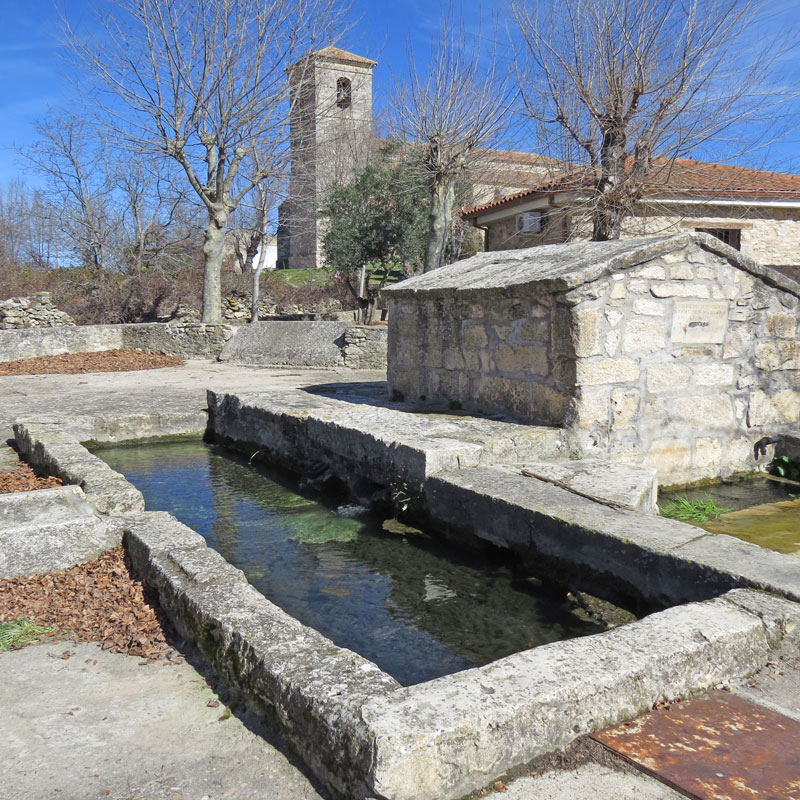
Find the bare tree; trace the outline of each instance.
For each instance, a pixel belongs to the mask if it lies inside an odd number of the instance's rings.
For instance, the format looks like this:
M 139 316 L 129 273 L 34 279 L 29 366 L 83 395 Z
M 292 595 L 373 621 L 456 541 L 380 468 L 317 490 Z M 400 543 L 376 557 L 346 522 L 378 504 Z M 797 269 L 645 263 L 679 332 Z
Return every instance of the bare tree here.
M 83 264 L 103 268 L 111 267 L 111 243 L 121 222 L 113 206 L 113 186 L 107 148 L 95 138 L 86 122 L 71 113 L 57 114 L 50 112 L 49 116 L 35 124 L 38 139 L 20 152 L 29 163 L 45 180 L 46 192 L 50 205 L 40 207 L 59 228 L 70 243 L 74 258 Z
M 526 0 L 512 0 L 512 12 L 519 34 L 514 54 L 525 114 L 535 123 L 538 150 L 584 170 L 583 182 L 591 188 L 585 211 L 592 217 L 592 240 L 619 239 L 622 223 L 645 192 L 655 161 L 690 156 L 694 149 L 725 137 L 728 145 L 754 146 L 751 124 L 759 121 L 761 131 L 772 132 L 766 121 L 775 118 L 775 95 L 762 89 L 776 49 L 762 49 L 748 59 L 749 32 L 761 0 L 566 0 L 541 6 Z
M 467 35 L 462 18 L 450 7 L 442 21 L 440 35 L 434 43 L 424 74 L 418 70 L 412 48 L 408 46 L 408 78 L 396 85 L 391 101 L 390 122 L 394 134 L 421 151 L 425 180 L 430 187 L 431 197 L 429 227 L 424 266 L 425 273 L 442 265 L 452 224 L 451 212 L 456 203 L 456 186 L 465 169 L 472 167 L 482 148 L 493 146 L 507 123 L 509 106 L 513 103 L 515 93 L 497 58 L 496 37 L 492 37 L 488 52 L 484 52 L 477 41 Z
M 329 40 L 337 6 L 328 0 L 115 0 L 116 13 L 99 18 L 103 34 L 99 41 L 87 41 L 67 24 L 67 39 L 79 66 L 97 79 L 102 90 L 95 95 L 109 133 L 126 143 L 134 154 L 156 154 L 175 161 L 207 211 L 204 240 L 203 322 L 218 322 L 221 316 L 221 274 L 229 216 L 252 188 L 270 176 L 275 166 L 271 159 L 256 160 L 254 153 L 274 152 L 287 139 L 290 104 L 286 68 L 310 52 L 320 39 Z M 312 72 L 312 60 L 301 61 Z

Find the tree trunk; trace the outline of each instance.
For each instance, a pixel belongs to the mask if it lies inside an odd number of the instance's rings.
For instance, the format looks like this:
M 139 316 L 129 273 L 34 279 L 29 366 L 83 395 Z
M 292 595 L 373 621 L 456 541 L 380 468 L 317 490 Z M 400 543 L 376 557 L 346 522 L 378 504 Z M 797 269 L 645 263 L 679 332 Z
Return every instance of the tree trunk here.
M 257 253 L 257 260 L 253 262 L 252 277 L 252 294 L 250 323 L 254 323 L 258 321 L 259 317 L 260 288 L 260 277 L 266 261 L 266 248 L 264 245 Z
M 224 253 L 227 223 L 227 213 L 223 211 L 218 211 L 211 216 L 204 232 L 204 243 L 203 247 L 204 261 L 204 273 L 202 315 L 202 323 L 219 323 L 221 319 L 221 272 Z
M 618 208 L 612 203 L 603 203 L 602 198 L 593 210 L 592 215 L 593 228 L 592 237 L 592 241 L 603 241 L 616 240 L 620 238 L 622 222 L 625 216 L 624 209 Z
M 435 181 L 432 190 L 431 208 L 429 216 L 429 226 L 424 267 L 426 273 L 441 266 L 444 262 L 445 251 L 450 228 L 452 207 L 455 203 L 455 187 L 454 180 L 444 177 Z

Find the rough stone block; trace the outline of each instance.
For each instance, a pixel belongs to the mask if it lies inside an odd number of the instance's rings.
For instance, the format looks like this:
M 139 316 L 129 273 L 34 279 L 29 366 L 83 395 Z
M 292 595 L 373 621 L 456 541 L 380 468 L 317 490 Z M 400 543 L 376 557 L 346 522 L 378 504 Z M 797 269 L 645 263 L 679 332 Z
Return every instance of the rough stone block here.
M 604 328 L 603 319 L 605 310 L 601 307 L 592 307 L 594 308 L 577 309 L 573 317 L 572 340 L 576 357 L 587 357 L 600 354 L 601 350 L 601 338 Z
M 666 342 L 666 335 L 664 323 L 659 320 L 632 318 L 627 321 L 622 342 L 623 352 L 628 353 L 640 351 L 651 352 L 664 349 Z
M 650 291 L 653 296 L 659 298 L 683 297 L 692 298 L 710 298 L 710 293 L 709 288 L 705 284 L 682 282 L 668 281 L 666 282 L 652 283 L 650 287 Z
M 546 348 L 523 345 L 503 345 L 499 345 L 495 353 L 495 361 L 498 371 L 506 373 L 526 372 L 538 376 L 546 376 L 550 373 L 548 354 Z
M 716 363 L 700 364 L 693 367 L 694 379 L 695 384 L 699 386 L 717 386 L 724 387 L 733 385 L 735 377 L 734 368 L 734 364 Z
M 676 363 L 650 364 L 646 369 L 646 385 L 649 392 L 656 393 L 685 390 L 690 380 L 691 370 L 686 366 Z
M 757 368 L 770 371 L 789 370 L 800 370 L 800 343 L 793 341 L 778 340 L 765 342 L 756 345 L 755 355 Z
M 677 398 L 674 403 L 674 418 L 677 423 L 683 423 L 700 430 L 713 429 L 729 426 L 733 421 L 733 409 L 731 397 L 725 393 L 716 395 L 707 395 L 683 397 Z
M 767 314 L 766 327 L 766 335 L 783 339 L 795 339 L 797 325 L 795 314 L 786 312 L 772 312 Z
M 616 383 L 625 383 L 638 380 L 640 375 L 639 365 L 635 360 L 628 358 L 594 358 L 592 359 L 580 359 L 577 363 L 577 383 L 584 385 L 594 385 Z
M 622 389 L 618 388 L 611 391 L 611 402 L 612 414 L 611 421 L 612 429 L 619 429 L 625 427 L 637 416 L 639 408 L 640 394 L 639 389 Z
M 662 302 L 644 297 L 634 299 L 633 308 L 634 314 L 646 316 L 656 316 L 660 317 L 665 315 L 666 311 L 666 305 Z

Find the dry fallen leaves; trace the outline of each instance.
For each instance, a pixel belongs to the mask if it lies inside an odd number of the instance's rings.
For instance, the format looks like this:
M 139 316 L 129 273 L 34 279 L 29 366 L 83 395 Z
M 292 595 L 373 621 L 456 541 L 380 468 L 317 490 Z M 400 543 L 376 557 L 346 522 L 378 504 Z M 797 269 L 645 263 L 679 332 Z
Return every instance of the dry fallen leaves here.
M 165 635 L 168 624 L 161 610 L 145 592 L 141 582 L 133 577 L 127 565 L 123 547 L 119 546 L 103 553 L 96 560 L 64 570 L 27 577 L 0 579 L 0 622 L 24 615 L 40 625 L 55 626 L 56 630 L 51 636 L 63 636 L 79 641 L 99 642 L 104 650 L 140 656 L 153 659 L 162 655 L 168 648 Z
M 0 472 L 0 493 L 13 493 L 62 486 L 62 479 L 53 476 L 39 477 L 28 464 L 20 464 L 19 466 L 9 471 Z
M 142 352 L 130 349 L 118 349 L 107 351 L 44 356 L 5 362 L 0 362 L 0 376 L 42 374 L 70 374 L 96 372 L 110 372 L 154 369 L 184 364 L 184 359 L 176 356 Z

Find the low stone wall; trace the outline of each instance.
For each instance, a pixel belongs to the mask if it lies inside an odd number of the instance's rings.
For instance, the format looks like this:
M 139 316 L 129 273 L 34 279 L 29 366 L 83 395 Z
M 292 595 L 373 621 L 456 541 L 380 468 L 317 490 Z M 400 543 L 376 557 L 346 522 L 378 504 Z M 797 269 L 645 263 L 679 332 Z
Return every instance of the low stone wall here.
M 242 326 L 225 346 L 219 356 L 219 361 L 256 365 L 282 365 L 316 367 L 331 367 L 342 366 L 357 369 L 378 369 L 386 367 L 387 326 L 362 326 L 340 321 L 281 320 L 260 322 Z
M 94 352 L 125 348 L 129 348 L 191 358 L 216 358 L 227 340 L 233 336 L 235 329 L 229 326 L 182 322 L 176 324 L 148 323 L 134 324 L 48 327 L 11 330 L 0 330 L 0 361 L 9 361 L 26 358 L 84 352 Z
M 52 306 L 50 292 L 40 292 L 27 297 L 16 297 L 0 302 L 0 329 L 22 329 L 61 326 L 74 326 L 75 322 L 70 315 Z

